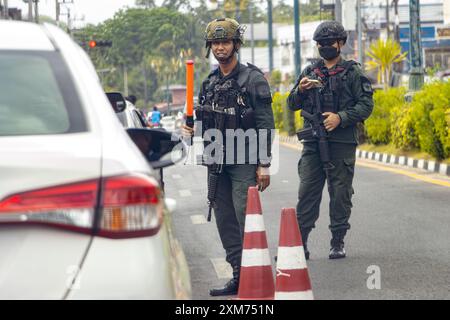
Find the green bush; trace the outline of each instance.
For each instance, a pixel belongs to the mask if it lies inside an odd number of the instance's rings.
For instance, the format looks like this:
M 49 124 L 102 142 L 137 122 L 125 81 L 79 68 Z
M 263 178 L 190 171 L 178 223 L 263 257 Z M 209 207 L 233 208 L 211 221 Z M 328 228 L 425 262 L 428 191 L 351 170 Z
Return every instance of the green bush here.
M 274 116 L 275 124 L 275 128 L 281 131 L 287 131 L 288 126 L 285 122 L 290 120 L 290 114 L 284 115 L 287 109 L 287 97 L 289 96 L 289 92 L 283 94 L 279 92 L 275 92 L 273 96 L 273 100 L 272 107 Z M 295 130 L 296 132 L 303 127 L 303 119 L 300 114 L 301 113 L 296 111 L 294 116 Z
M 421 150 L 426 152 L 440 160 L 444 159 L 450 156 L 450 152 L 449 127 L 446 121 L 446 111 L 450 104 L 450 82 L 435 82 L 424 86 L 423 90 L 416 93 L 411 104 L 411 117 L 414 124 L 414 129 L 416 133 Z
M 404 103 L 397 106 L 393 108 L 390 119 L 391 125 L 391 141 L 396 148 L 407 151 L 409 150 L 418 149 L 419 147 L 417 136 L 414 127 L 414 123 L 413 119 L 411 115 L 412 109 L 410 104 Z
M 374 109 L 372 115 L 365 121 L 365 125 L 369 142 L 375 144 L 387 144 L 391 142 L 391 114 L 393 110 L 404 104 L 404 97 L 406 90 L 401 87 L 399 88 L 392 88 L 386 91 L 379 90 L 374 93 Z
M 275 128 L 281 131 L 284 131 L 285 127 L 284 125 L 283 112 L 287 102 L 286 101 L 288 94 L 282 94 L 278 92 L 275 92 L 273 96 L 272 108 L 274 116 L 275 126 Z

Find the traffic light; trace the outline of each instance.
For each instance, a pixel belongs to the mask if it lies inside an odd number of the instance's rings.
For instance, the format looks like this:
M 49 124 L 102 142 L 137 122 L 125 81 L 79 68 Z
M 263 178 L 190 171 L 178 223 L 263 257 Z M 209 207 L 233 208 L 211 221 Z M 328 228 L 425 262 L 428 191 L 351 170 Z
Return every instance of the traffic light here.
M 88 43 L 89 48 L 94 49 L 92 48 L 101 47 L 111 47 L 112 45 L 112 41 L 106 40 L 90 40 Z

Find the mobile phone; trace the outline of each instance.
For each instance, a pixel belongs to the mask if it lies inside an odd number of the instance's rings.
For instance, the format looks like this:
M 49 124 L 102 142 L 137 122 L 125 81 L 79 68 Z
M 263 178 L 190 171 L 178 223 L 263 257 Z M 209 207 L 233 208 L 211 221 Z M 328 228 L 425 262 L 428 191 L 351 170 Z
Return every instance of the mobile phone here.
M 322 86 L 321 82 L 318 80 L 312 79 L 308 79 L 309 84 L 310 83 L 314 83 L 312 84 L 317 87 L 318 86 Z

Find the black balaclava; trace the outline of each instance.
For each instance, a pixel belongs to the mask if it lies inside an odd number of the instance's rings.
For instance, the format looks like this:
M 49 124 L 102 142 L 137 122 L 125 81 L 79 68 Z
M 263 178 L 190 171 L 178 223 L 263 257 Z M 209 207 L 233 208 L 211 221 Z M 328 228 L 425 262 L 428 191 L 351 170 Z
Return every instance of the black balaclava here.
M 320 56 L 324 59 L 327 60 L 332 60 L 339 56 L 341 52 L 340 47 L 338 42 L 338 48 L 336 48 L 332 46 L 325 46 L 318 48 Z

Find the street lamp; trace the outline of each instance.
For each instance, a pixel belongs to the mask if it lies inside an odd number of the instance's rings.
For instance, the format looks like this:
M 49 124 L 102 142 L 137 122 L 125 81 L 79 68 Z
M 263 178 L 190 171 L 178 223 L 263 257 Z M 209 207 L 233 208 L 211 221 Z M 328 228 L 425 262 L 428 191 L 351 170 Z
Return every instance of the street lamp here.
M 297 79 L 300 75 L 301 71 L 301 54 L 300 33 L 300 25 L 299 4 L 299 0 L 294 0 L 294 13 L 295 35 L 295 62 L 294 60 L 296 77 Z
M 410 72 L 409 87 L 410 91 L 417 91 L 421 89 L 424 83 L 423 59 L 422 56 L 420 17 L 420 0 L 410 0 L 410 47 L 411 57 Z

